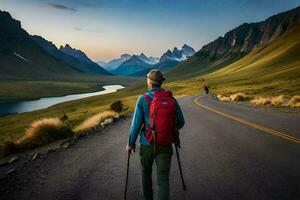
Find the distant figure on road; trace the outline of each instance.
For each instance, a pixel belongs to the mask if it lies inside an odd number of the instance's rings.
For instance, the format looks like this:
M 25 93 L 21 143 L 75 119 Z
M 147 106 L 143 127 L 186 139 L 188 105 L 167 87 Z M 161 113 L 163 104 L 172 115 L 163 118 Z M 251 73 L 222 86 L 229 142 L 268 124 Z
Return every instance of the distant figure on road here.
M 207 87 L 205 84 L 204 89 L 207 95 L 208 93 L 209 95 L 209 90 L 208 85 Z
M 155 159 L 157 169 L 158 193 L 158 200 L 169 200 L 169 176 L 171 159 L 173 152 L 172 142 L 174 142 L 175 134 L 179 131 L 174 131 L 181 128 L 184 126 L 185 121 L 180 107 L 170 91 L 165 90 L 161 87 L 162 83 L 165 79 L 162 73 L 157 70 L 151 70 L 147 75 L 147 83 L 149 91 L 138 98 L 131 126 L 129 142 L 126 148 L 129 154 L 135 152 L 135 145 L 138 134 L 140 137 L 140 154 L 142 169 L 142 175 L 143 195 L 146 200 L 153 200 L 152 177 L 152 166 Z

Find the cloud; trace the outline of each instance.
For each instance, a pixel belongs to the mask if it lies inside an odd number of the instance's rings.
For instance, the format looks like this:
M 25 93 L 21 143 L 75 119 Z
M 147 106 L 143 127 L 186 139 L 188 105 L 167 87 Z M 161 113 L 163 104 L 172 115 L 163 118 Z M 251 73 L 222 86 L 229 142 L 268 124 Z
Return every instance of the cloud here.
M 56 3 L 48 3 L 46 4 L 48 8 L 53 9 L 59 10 L 63 10 L 75 12 L 77 11 L 77 9 L 70 7 L 68 7 L 68 6 Z
M 73 30 L 78 31 L 86 32 L 93 33 L 102 34 L 103 32 L 98 30 L 94 30 L 84 29 L 79 27 L 75 27 L 74 29 L 73 27 Z

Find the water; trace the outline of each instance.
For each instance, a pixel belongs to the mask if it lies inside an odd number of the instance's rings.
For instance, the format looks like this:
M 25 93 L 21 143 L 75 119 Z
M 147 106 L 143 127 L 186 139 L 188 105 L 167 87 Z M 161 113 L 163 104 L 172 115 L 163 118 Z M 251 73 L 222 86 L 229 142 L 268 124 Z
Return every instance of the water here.
M 28 112 L 43 109 L 59 103 L 70 101 L 93 96 L 106 94 L 115 92 L 120 89 L 124 88 L 123 86 L 119 85 L 106 85 L 108 86 L 103 86 L 104 90 L 96 92 L 77 94 L 58 97 L 53 97 L 41 98 L 37 100 L 24 101 L 14 102 L 8 102 L 0 103 L 0 116 L 8 115 L 10 114 Z

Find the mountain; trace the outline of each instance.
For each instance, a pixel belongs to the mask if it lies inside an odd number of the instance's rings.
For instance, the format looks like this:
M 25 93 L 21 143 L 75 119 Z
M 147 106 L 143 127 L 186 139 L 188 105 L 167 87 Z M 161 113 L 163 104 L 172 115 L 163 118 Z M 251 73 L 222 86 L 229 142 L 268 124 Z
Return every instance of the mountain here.
M 132 57 L 130 56 L 132 55 L 127 54 L 123 54 L 119 57 L 121 58 L 117 58 L 112 60 L 108 62 L 104 65 L 101 65 L 103 68 L 110 72 L 115 70 L 116 69 L 123 63 Z
M 106 70 L 101 67 L 96 63 L 91 60 L 85 53 L 78 49 L 73 48 L 68 44 L 64 45 L 66 46 L 60 46 L 59 51 L 63 52 L 63 53 L 73 57 L 82 62 L 89 65 L 89 70 L 92 71 L 99 73 L 108 74 L 109 74 Z
M 159 60 L 157 59 L 156 58 L 156 62 L 151 62 L 153 63 L 151 69 L 157 69 L 162 71 L 166 71 L 172 68 L 177 65 L 181 62 L 192 56 L 195 52 L 195 50 L 191 47 L 185 44 L 184 44 L 180 50 L 176 47 L 174 47 L 173 51 L 169 50 L 168 50 L 161 56 Z M 135 72 L 131 73 L 130 76 L 144 76 L 149 72 L 149 68 L 148 68 Z M 144 56 L 142 53 L 139 57 L 139 58 L 143 58 Z M 152 63 L 147 62 L 150 64 Z
M 153 65 L 159 62 L 159 58 L 153 57 L 152 56 L 148 57 L 143 53 L 141 53 L 138 57 L 137 55 L 138 58 L 147 63 Z
M 103 61 L 98 61 L 97 64 L 102 67 L 103 66 L 107 64 L 107 62 Z
M 212 72 L 222 68 L 240 59 L 256 48 L 265 47 L 267 43 L 268 43 L 287 32 L 300 21 L 300 7 L 270 17 L 264 21 L 255 23 L 245 23 L 228 32 L 222 37 L 217 38 L 216 40 L 204 46 L 194 55 L 192 57 L 169 71 L 167 75 L 175 77 L 173 79 L 182 79 Z
M 286 32 L 285 33 L 262 46 L 254 49 L 244 57 L 221 69 L 197 79 L 199 84 L 199 80 L 205 80 L 208 85 L 214 85 L 214 92 L 218 92 L 218 90 L 224 93 L 237 93 L 243 91 L 250 94 L 274 96 L 279 95 L 284 95 L 288 96 L 299 95 L 300 91 L 300 23 L 297 23 Z
M 123 54 L 120 58 L 114 59 L 105 64 L 101 65 L 108 71 L 114 74 L 121 75 L 139 76 L 143 76 L 148 73 L 149 69 L 159 69 L 165 71 L 175 66 L 181 62 L 181 61 L 186 59 L 193 55 L 195 51 L 193 48 L 185 44 L 180 51 L 175 47 L 173 51 L 169 50 L 165 53 L 159 58 L 151 56 L 147 56 L 143 53 L 136 55 L 132 56 L 128 54 Z M 128 72 L 125 72 L 127 66 Z M 122 67 L 119 69 L 117 68 Z M 140 64 L 140 66 L 137 65 Z
M 112 72 L 113 74 L 120 75 L 129 75 L 142 70 L 149 69 L 153 66 L 151 65 L 146 62 L 145 62 L 138 57 L 140 56 L 134 55 L 129 59 L 123 63 L 116 69 L 113 71 Z
M 55 77 L 72 76 L 81 76 L 84 72 L 70 65 L 69 65 L 58 59 L 57 59 L 48 53 L 35 42 L 31 37 L 21 26 L 21 22 L 13 19 L 9 13 L 4 11 L 0 11 L 0 61 L 0 79 L 30 79 L 28 80 L 37 79 L 47 79 Z
M 40 36 L 35 35 L 30 37 L 38 44 L 47 52 L 56 58 L 66 63 L 83 72 L 91 74 L 109 74 L 108 72 L 88 59 L 83 52 L 80 51 L 84 60 L 84 61 L 73 56 L 69 54 L 64 53 L 63 51 L 58 49 L 52 42 L 48 41 Z
M 181 62 L 181 61 L 185 60 L 190 57 L 195 53 L 195 50 L 191 47 L 185 44 L 181 47 L 183 48 L 180 50 L 176 47 L 174 47 L 173 51 L 167 50 L 160 58 L 160 62 L 169 61 L 169 60 Z
M 128 60 L 132 57 L 130 54 L 124 54 L 119 58 L 114 59 L 106 63 L 101 62 L 103 61 L 98 62 L 98 64 L 99 64 L 108 71 L 112 71 L 116 70 L 119 66 Z M 143 53 L 139 54 L 141 55 L 137 55 L 135 56 L 144 62 L 149 63 L 147 64 L 153 65 L 159 62 L 159 58 L 153 57 L 152 56 L 148 57 Z

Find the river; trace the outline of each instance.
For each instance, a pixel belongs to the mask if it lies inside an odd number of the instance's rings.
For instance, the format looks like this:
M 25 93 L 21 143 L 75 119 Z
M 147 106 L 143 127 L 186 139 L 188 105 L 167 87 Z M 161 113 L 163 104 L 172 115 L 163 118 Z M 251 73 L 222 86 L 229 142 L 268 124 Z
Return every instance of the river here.
M 57 97 L 51 97 L 41 98 L 37 100 L 20 101 L 16 102 L 8 102 L 0 103 L 0 116 L 3 116 L 11 114 L 27 112 L 38 110 L 42 109 L 47 108 L 56 104 L 69 101 L 74 100 L 80 99 L 93 96 L 106 94 L 115 92 L 120 89 L 124 88 L 123 86 L 119 85 L 108 85 L 103 87 L 104 90 L 96 92 L 86 93 L 76 94 Z

